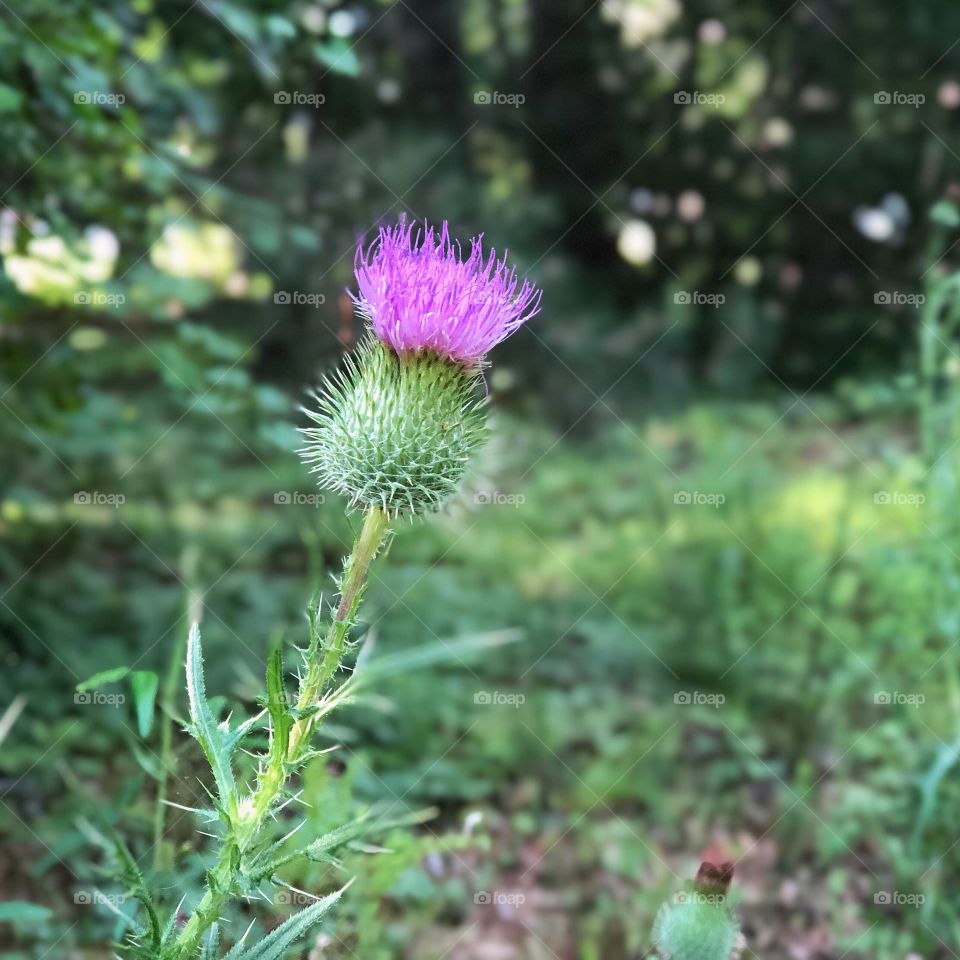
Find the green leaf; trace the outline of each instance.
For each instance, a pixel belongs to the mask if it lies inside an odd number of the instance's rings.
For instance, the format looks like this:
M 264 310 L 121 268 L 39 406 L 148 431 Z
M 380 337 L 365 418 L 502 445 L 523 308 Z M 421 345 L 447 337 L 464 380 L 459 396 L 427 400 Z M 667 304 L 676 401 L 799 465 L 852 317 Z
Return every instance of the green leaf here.
M 147 913 L 150 925 L 150 935 L 152 944 L 157 947 L 161 941 L 161 930 L 157 910 L 149 890 L 146 885 L 144 878 L 135 859 L 121 837 L 114 829 L 110 833 L 113 846 L 113 852 L 121 868 L 123 881 L 132 894 L 141 904 Z
M 519 641 L 523 637 L 519 630 L 505 629 L 483 633 L 466 635 L 452 640 L 441 640 L 435 643 L 423 644 L 407 650 L 403 650 L 380 657 L 373 657 L 370 645 L 365 645 L 357 661 L 355 673 L 355 686 L 367 686 L 371 681 L 394 675 L 410 673 L 452 661 L 461 663 L 478 654 L 489 654 L 491 650 L 502 645 Z
M 283 661 L 281 648 L 276 647 L 268 659 L 266 680 L 267 686 L 267 706 L 271 721 L 273 741 L 272 749 L 275 755 L 281 762 L 285 760 L 289 741 L 289 735 L 294 722 L 287 703 L 283 674 Z
M 131 733 L 128 738 L 128 745 L 135 759 L 143 771 L 150 777 L 158 782 L 164 778 L 165 772 L 160 759 L 151 751 L 142 746 Z
M 0 83 L 0 114 L 13 112 L 20 108 L 23 98 L 22 93 L 15 88 L 2 83 Z
M 159 680 L 157 674 L 151 671 L 137 671 L 131 674 L 130 681 L 132 693 L 134 698 L 139 735 L 144 738 L 148 737 L 153 725 L 155 703 Z
M 206 697 L 201 644 L 198 625 L 194 624 L 190 631 L 187 648 L 187 686 L 191 720 L 189 730 L 201 747 L 214 775 L 220 807 L 232 821 L 237 814 L 237 789 L 231 765 L 231 756 L 241 741 L 260 720 L 263 712 L 243 722 L 234 730 L 229 730 L 229 721 L 218 723 Z
M 436 807 L 422 810 L 383 820 L 371 810 L 355 821 L 341 825 L 313 841 L 304 849 L 278 852 L 275 848 L 268 850 L 251 865 L 249 873 L 259 881 L 271 876 L 281 867 L 300 857 L 305 857 L 316 862 L 331 864 L 336 862 L 332 855 L 335 850 L 360 839 L 387 832 L 398 827 L 405 827 L 422 823 L 437 815 Z
M 130 671 L 130 667 L 120 666 L 96 673 L 76 686 L 77 692 L 81 692 L 91 689 L 96 689 L 102 686 L 119 681 L 125 677 Z
M 236 788 L 223 729 L 218 725 L 206 699 L 201 644 L 198 625 L 194 624 L 190 630 L 187 652 L 187 686 L 191 720 L 191 731 L 206 756 L 215 780 L 221 805 L 233 816 L 236 809 Z
M 297 34 L 296 28 L 291 21 L 281 16 L 273 14 L 266 17 L 265 21 L 265 25 L 269 33 L 274 36 L 282 38 L 294 38 Z
M 226 25 L 229 30 L 242 39 L 252 44 L 257 44 L 260 39 L 260 32 L 258 20 L 256 16 L 242 7 L 231 3 L 219 3 L 213 11 L 214 18 L 219 20 Z
M 265 939 L 245 950 L 238 951 L 240 944 L 228 953 L 224 960 L 280 960 L 289 946 L 306 934 L 312 926 L 319 922 L 338 900 L 347 887 L 340 890 L 299 911 L 270 933 Z
M 20 901 L 0 902 L 0 922 L 8 922 L 18 928 L 29 929 L 50 919 L 52 915 L 52 911 L 41 905 Z
M 921 804 L 915 820 L 913 835 L 913 843 L 917 846 L 922 838 L 927 825 L 937 806 L 937 796 L 940 785 L 946 775 L 960 759 L 960 738 L 951 744 L 942 744 L 930 768 L 920 781 Z
M 201 950 L 200 960 L 216 960 L 220 939 L 220 931 L 219 924 L 215 923 L 210 927 L 209 932 Z
M 360 63 L 354 50 L 346 40 L 341 38 L 335 38 L 327 42 L 314 44 L 314 53 L 319 61 L 329 67 L 331 71 L 353 77 L 359 76 L 360 70 Z
M 948 200 L 940 200 L 931 208 L 930 215 L 933 221 L 949 228 L 955 228 L 960 226 L 960 213 L 955 204 Z

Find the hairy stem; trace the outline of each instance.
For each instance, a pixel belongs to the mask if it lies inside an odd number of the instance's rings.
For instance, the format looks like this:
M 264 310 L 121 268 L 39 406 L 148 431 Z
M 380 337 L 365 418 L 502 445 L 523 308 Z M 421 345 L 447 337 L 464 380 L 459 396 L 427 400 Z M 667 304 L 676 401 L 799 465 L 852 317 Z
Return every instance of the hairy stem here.
M 368 509 L 363 527 L 352 552 L 345 564 L 338 605 L 334 617 L 322 646 L 322 656 L 310 656 L 306 675 L 301 683 L 297 704 L 297 709 L 304 710 L 316 705 L 326 685 L 336 672 L 344 655 L 346 639 L 354 623 L 370 565 L 380 548 L 387 533 L 389 518 L 379 507 L 373 506 Z M 313 716 L 298 720 L 291 731 L 288 753 L 289 760 L 295 761 L 302 753 L 309 741 L 314 725 Z
M 173 955 L 181 960 L 194 957 L 204 933 L 218 918 L 233 894 L 233 870 L 238 847 L 241 856 L 255 841 L 289 778 L 303 760 L 315 725 L 315 716 L 306 716 L 297 721 L 291 729 L 285 752 L 278 744 L 279 758 L 270 756 L 254 789 L 243 803 L 240 818 L 232 824 L 231 839 L 225 843 L 216 864 L 208 875 L 207 890 L 177 938 Z M 297 702 L 298 709 L 305 710 L 317 704 L 342 661 L 350 629 L 354 623 L 371 564 L 383 543 L 389 529 L 389 516 L 376 506 L 369 508 L 362 529 L 344 566 L 337 607 L 323 643 L 314 643 L 308 651 L 306 672 L 300 683 Z

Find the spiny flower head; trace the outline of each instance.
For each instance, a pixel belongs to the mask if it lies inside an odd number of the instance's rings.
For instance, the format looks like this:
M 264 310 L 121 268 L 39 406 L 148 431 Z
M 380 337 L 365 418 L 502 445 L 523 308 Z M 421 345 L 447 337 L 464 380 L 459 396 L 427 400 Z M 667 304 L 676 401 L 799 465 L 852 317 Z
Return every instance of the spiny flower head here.
M 372 336 L 350 357 L 342 371 L 329 378 L 317 395 L 318 409 L 306 411 L 317 427 L 302 430 L 308 442 L 300 453 L 317 475 L 320 485 L 346 495 L 352 507 L 378 506 L 391 516 L 414 515 L 437 508 L 454 492 L 472 454 L 484 444 L 487 434 L 479 372 L 431 352 L 397 354 Z
M 734 863 L 721 856 L 704 860 L 690 889 L 676 895 L 672 902 L 662 905 L 656 917 L 653 934 L 658 956 L 661 960 L 738 960 L 743 951 L 745 944 L 728 892 L 734 871 Z
M 664 904 L 660 909 L 655 920 L 654 939 L 660 960 L 734 960 L 739 954 L 739 925 L 731 909 L 722 899 L 712 900 L 703 894 L 690 893 L 679 895 L 672 903 Z
M 541 292 L 527 280 L 520 282 L 514 269 L 507 266 L 506 256 L 498 260 L 494 249 L 484 254 L 481 234 L 471 240 L 470 254 L 464 258 L 459 244 L 451 240 L 446 220 L 438 231 L 425 223 L 421 230 L 403 219 L 395 226 L 380 229 L 378 237 L 366 249 L 360 244 L 354 261 L 360 296 L 353 298 L 361 313 L 367 318 L 376 336 L 399 354 L 427 350 L 466 365 L 474 365 L 539 311 Z

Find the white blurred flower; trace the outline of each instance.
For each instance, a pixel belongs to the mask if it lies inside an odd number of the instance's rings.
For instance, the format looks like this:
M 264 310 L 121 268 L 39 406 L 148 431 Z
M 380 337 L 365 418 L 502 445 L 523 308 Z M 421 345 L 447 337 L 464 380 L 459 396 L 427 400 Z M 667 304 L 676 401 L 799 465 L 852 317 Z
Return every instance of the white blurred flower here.
M 338 10 L 330 15 L 328 25 L 331 34 L 338 37 L 349 37 L 354 33 L 356 26 L 356 17 L 350 11 L 344 10 Z
M 763 136 L 765 140 L 770 146 L 777 147 L 781 147 L 789 145 L 793 140 L 794 133 L 792 125 L 785 119 L 781 117 L 772 117 L 765 122 L 763 129 Z
M 387 77 L 380 81 L 377 86 L 376 91 L 377 95 L 381 102 L 389 104 L 396 102 L 400 98 L 402 91 L 400 83 L 394 78 Z
M 726 27 L 719 19 L 712 18 L 703 21 L 699 26 L 698 31 L 698 36 L 701 42 L 711 45 L 716 45 L 722 43 L 726 38 Z
M 887 242 L 894 237 L 896 230 L 896 222 L 889 212 L 881 208 L 858 207 L 853 213 L 853 221 L 855 226 L 864 237 L 875 242 Z
M 90 252 L 94 260 L 111 262 L 117 259 L 119 252 L 119 242 L 115 233 L 108 228 L 98 225 L 91 225 L 86 230 L 84 235 Z
M 240 259 L 239 242 L 235 234 L 228 228 L 220 224 L 207 222 L 198 224 L 174 223 L 166 226 L 161 236 L 150 249 L 150 260 L 156 268 L 173 276 L 200 278 L 221 286 L 237 271 Z
M 604 17 L 609 21 L 620 24 L 622 41 L 626 47 L 638 47 L 664 34 L 666 30 L 683 12 L 679 0 L 605 0 L 601 5 Z
M 617 242 L 617 248 L 620 255 L 629 263 L 635 266 L 642 266 L 647 264 L 654 258 L 656 251 L 656 235 L 652 227 L 644 220 L 634 219 L 624 224 L 620 231 Z
M 758 283 L 762 276 L 762 266 L 759 260 L 755 257 L 747 256 L 738 261 L 734 269 L 734 277 L 738 283 L 744 286 L 753 286 Z

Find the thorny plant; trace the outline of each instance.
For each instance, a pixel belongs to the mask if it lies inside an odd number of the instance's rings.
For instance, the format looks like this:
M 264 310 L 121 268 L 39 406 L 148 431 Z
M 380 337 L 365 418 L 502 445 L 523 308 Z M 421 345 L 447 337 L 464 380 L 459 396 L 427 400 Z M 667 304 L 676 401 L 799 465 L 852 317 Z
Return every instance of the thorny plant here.
M 199 626 L 193 624 L 185 652 L 190 734 L 201 748 L 212 773 L 209 809 L 192 809 L 204 832 L 214 836 L 215 859 L 198 903 L 182 902 L 165 917 L 135 860 L 118 837 L 112 844 L 124 881 L 142 908 L 117 949 L 135 960 L 275 960 L 314 926 L 340 898 L 346 887 L 315 901 L 284 921 L 265 937 L 251 937 L 251 927 L 222 952 L 222 917 L 238 900 L 265 896 L 264 889 L 279 884 L 278 870 L 299 858 L 331 864 L 338 849 L 390 824 L 371 816 L 346 823 L 321 837 L 303 838 L 298 827 L 276 840 L 274 822 L 279 812 L 297 798 L 298 773 L 320 753 L 312 745 L 318 725 L 378 675 L 375 664 L 367 667 L 362 649 L 351 671 L 346 668 L 369 569 L 400 518 L 415 518 L 438 508 L 455 492 L 471 458 L 487 437 L 481 370 L 487 352 L 538 311 L 540 293 L 491 252 L 484 255 L 481 236 L 474 239 L 468 256 L 450 239 L 446 222 L 439 231 L 402 221 L 395 227 L 382 229 L 372 245 L 357 250 L 358 308 L 370 325 L 370 334 L 340 371 L 318 390 L 302 455 L 322 485 L 346 495 L 350 509 L 364 511 L 362 528 L 344 564 L 333 605 L 313 602 L 295 697 L 287 694 L 283 650 L 275 648 L 268 657 L 263 711 L 240 722 L 219 719 L 207 696 Z M 255 755 L 257 770 L 248 783 L 237 757 L 264 726 L 268 732 L 267 750 Z

